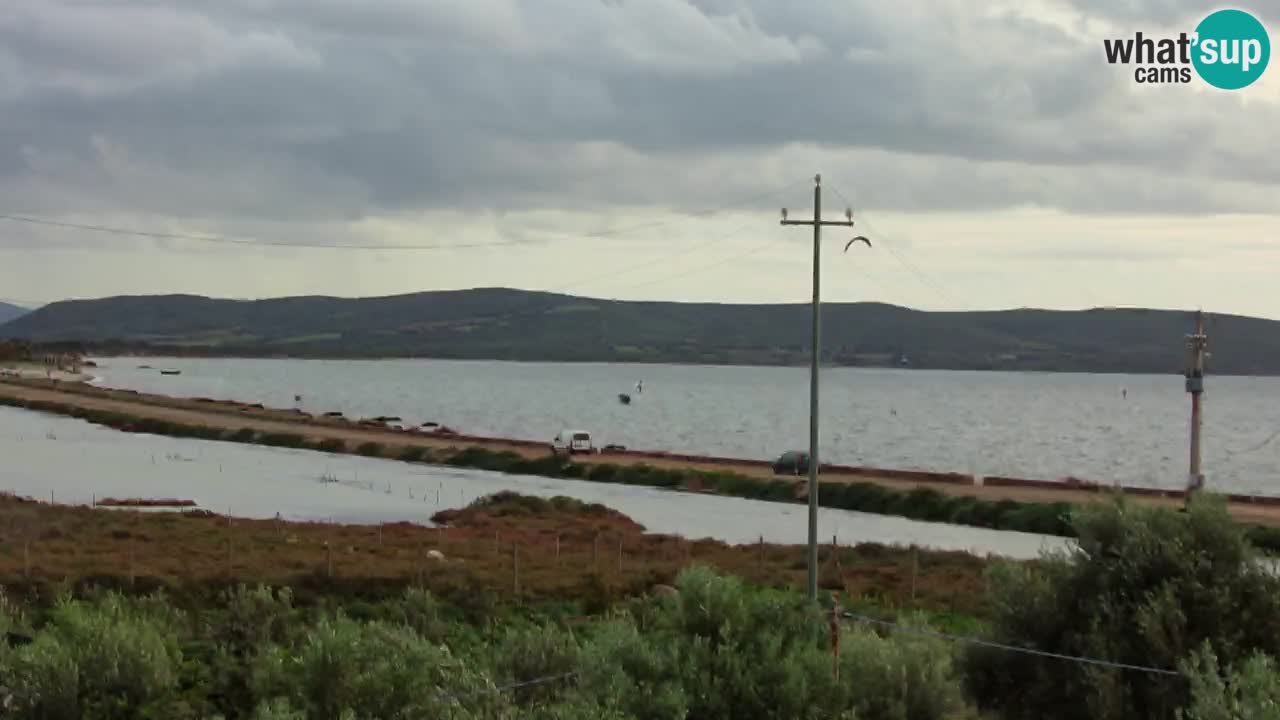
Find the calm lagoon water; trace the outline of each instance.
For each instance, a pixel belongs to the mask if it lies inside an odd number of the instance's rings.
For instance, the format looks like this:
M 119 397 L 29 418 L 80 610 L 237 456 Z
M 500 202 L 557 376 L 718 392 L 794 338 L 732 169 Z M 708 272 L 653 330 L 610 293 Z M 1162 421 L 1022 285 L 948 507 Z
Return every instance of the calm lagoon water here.
M 462 507 L 479 497 L 503 490 L 544 497 L 564 495 L 601 503 L 625 513 L 654 532 L 743 543 L 762 537 L 768 542 L 801 544 L 807 535 L 805 506 L 672 492 L 664 490 L 433 467 L 353 456 L 116 432 L 70 418 L 0 407 L 0 490 L 61 503 L 85 504 L 108 496 L 191 499 L 203 508 L 249 518 L 330 519 L 341 522 L 405 521 L 430 524 L 429 517 L 440 509 Z M 841 542 L 873 541 L 1028 558 L 1045 549 L 1068 547 L 1065 539 L 913 521 L 902 518 L 823 509 L 819 520 L 823 538 L 836 534 Z
M 338 410 L 352 417 L 396 415 L 411 423 L 438 421 L 462 432 L 549 441 L 561 428 L 588 429 L 602 445 L 769 459 L 786 450 L 808 447 L 808 371 L 802 368 L 480 362 L 417 360 L 343 361 L 303 360 L 106 358 L 95 372 L 103 385 L 181 396 L 205 396 L 322 412 Z M 834 368 L 823 371 L 821 405 L 823 458 L 838 463 L 1056 479 L 1073 476 L 1104 482 L 1180 489 L 1186 479 L 1189 399 L 1180 376 L 1053 373 L 1013 373 Z M 1204 445 L 1205 469 L 1211 487 L 1258 494 L 1280 493 L 1280 378 L 1210 377 L 1207 381 Z M 624 406 L 616 400 L 619 393 L 631 393 L 634 402 Z M 181 369 L 180 376 L 160 376 L 159 368 Z

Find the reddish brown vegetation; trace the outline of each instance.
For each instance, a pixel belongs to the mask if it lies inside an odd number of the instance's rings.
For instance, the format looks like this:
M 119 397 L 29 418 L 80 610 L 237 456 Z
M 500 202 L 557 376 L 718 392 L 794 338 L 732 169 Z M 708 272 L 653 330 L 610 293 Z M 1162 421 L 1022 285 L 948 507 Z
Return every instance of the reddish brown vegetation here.
M 149 498 L 130 498 L 118 499 L 109 497 L 97 501 L 97 506 L 108 507 L 164 508 L 196 507 L 196 503 L 191 500 L 181 499 Z
M 763 585 L 804 587 L 805 565 L 803 546 L 740 545 L 651 534 L 625 516 L 598 506 L 551 510 L 521 501 L 440 514 L 449 527 L 430 528 L 408 523 L 377 525 L 338 525 L 230 518 L 199 510 L 184 512 L 136 512 L 50 505 L 0 495 L 0 584 L 36 589 L 64 582 L 97 582 L 181 590 L 235 582 L 290 584 L 300 587 L 331 587 L 361 593 L 401 589 L 415 583 L 447 596 L 474 598 L 573 599 L 599 603 L 650 591 L 693 563 L 705 563 Z M 984 560 L 961 553 L 919 552 L 916 564 L 911 550 L 866 545 L 823 549 L 822 585 L 892 605 L 910 605 L 913 585 L 919 607 L 970 612 L 980 603 Z

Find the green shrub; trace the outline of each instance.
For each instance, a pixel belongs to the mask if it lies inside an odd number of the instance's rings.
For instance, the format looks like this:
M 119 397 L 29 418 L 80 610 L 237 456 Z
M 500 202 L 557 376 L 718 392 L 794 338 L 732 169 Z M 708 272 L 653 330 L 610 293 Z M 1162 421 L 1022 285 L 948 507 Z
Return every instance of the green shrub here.
M 383 604 L 379 609 L 379 619 L 392 624 L 408 627 L 429 642 L 436 644 L 440 644 L 461 634 L 463 629 L 461 624 L 450 622 L 446 615 L 446 609 L 442 603 L 428 591 L 417 588 L 407 588 L 403 594 Z
M 616 481 L 628 485 L 672 488 L 682 486 L 684 479 L 683 471 L 656 468 L 644 463 L 639 464 L 622 466 L 617 469 L 614 474 Z
M 1191 701 L 1185 712 L 1179 715 L 1180 720 L 1207 720 L 1272 719 L 1280 715 L 1280 673 L 1273 658 L 1260 654 L 1252 655 L 1236 668 L 1221 668 L 1210 646 L 1207 644 L 1181 668 L 1189 680 Z
M 587 706 L 596 705 L 627 718 L 646 720 L 660 720 L 668 718 L 688 718 L 690 702 L 685 690 L 685 683 L 677 647 L 651 634 L 640 632 L 634 623 L 623 618 L 600 626 L 582 649 L 580 671 L 578 679 L 580 703 Z
M 518 454 L 511 451 L 496 452 L 486 448 L 476 447 L 469 447 L 454 453 L 446 459 L 445 463 L 452 466 L 472 468 L 498 472 L 512 472 L 514 468 L 519 468 L 525 460 Z
M 293 448 L 299 448 L 305 446 L 306 442 L 302 435 L 294 433 L 265 433 L 257 437 L 258 444 L 271 446 Z
M 237 430 L 228 437 L 228 440 L 235 442 L 248 443 L 254 442 L 256 435 L 256 431 L 248 427 Z
M 784 501 L 794 499 L 794 491 L 789 482 L 771 479 L 767 480 L 754 478 L 731 472 L 704 472 L 699 474 L 700 479 L 703 484 L 723 494 L 751 499 Z
M 572 634 L 553 626 L 545 626 L 521 627 L 507 631 L 499 642 L 494 654 L 494 680 L 503 685 L 513 685 L 551 677 L 575 674 L 581 664 L 580 649 Z M 518 688 L 513 693 L 514 702 L 521 707 L 551 703 L 564 698 L 575 683 L 573 677 L 566 677 L 561 681 L 536 684 Z
M 908 718 L 922 720 L 939 720 L 964 717 L 972 712 L 966 705 L 959 671 L 954 664 L 954 650 L 947 642 L 913 633 L 911 628 L 924 623 L 904 617 L 900 621 L 907 630 L 884 637 L 864 626 L 856 626 L 842 633 L 840 663 L 841 690 L 848 698 L 847 702 L 859 718 Z
M 685 694 L 689 704 L 689 718 L 792 718 L 836 715 L 838 701 L 831 672 L 825 622 L 798 592 L 748 591 L 739 579 L 719 576 L 706 568 L 694 568 L 681 574 L 675 582 L 679 593 L 663 602 L 651 622 L 659 641 L 676 648 Z
M 454 656 L 448 648 L 427 642 L 411 629 L 377 622 L 362 623 L 340 616 L 334 619 L 322 618 L 296 647 L 273 647 L 255 662 L 255 684 L 258 696 L 265 701 L 288 700 L 289 707 L 302 709 L 308 718 L 332 720 L 348 717 L 376 718 L 449 717 L 480 716 L 503 700 L 492 691 L 492 683 Z
M 594 482 L 609 483 L 616 482 L 618 470 L 618 466 L 610 463 L 599 463 L 591 465 L 587 473 L 587 479 Z
M 16 716 L 66 720 L 129 717 L 166 716 L 165 708 L 174 699 L 181 657 L 174 631 L 161 619 L 145 616 L 118 595 L 109 595 L 96 604 L 63 599 L 51 610 L 47 624 L 36 634 L 33 642 L 4 655 L 0 674 L 11 687 L 11 700 Z
M 407 462 L 419 462 L 425 459 L 429 460 L 428 454 L 426 448 L 409 446 L 402 449 L 399 455 L 399 460 Z
M 316 449 L 322 451 L 332 453 L 342 453 L 346 451 L 346 444 L 341 439 L 335 438 L 327 438 L 320 441 L 316 444 Z
M 219 609 L 201 614 L 207 624 L 212 642 L 189 646 L 194 659 L 208 668 L 207 681 L 208 694 L 215 709 L 226 717 L 247 717 L 254 708 L 257 700 L 252 688 L 252 660 L 272 644 L 290 641 L 304 633 L 301 614 L 293 607 L 292 593 L 288 588 L 274 589 L 262 586 L 254 588 L 240 586 L 221 592 Z
M 571 464 L 560 458 L 550 455 L 534 459 L 520 459 L 512 462 L 504 471 L 513 474 L 520 474 L 547 477 L 563 477 L 566 466 Z
M 374 441 L 368 441 L 357 446 L 356 453 L 363 456 L 374 457 L 382 455 L 384 449 L 382 444 Z
M 1147 667 L 1172 669 L 1208 641 L 1229 666 L 1260 652 L 1276 657 L 1280 650 L 1280 634 L 1258 629 L 1280 627 L 1280 581 L 1261 565 L 1219 498 L 1197 497 L 1187 513 L 1133 506 L 1119 500 L 1077 510 L 1073 520 L 1080 550 L 1050 555 L 1035 565 L 998 565 L 991 573 L 992 640 Z M 975 647 L 966 662 L 971 687 L 979 701 L 1007 718 L 1086 718 L 1109 717 L 1174 718 L 1175 710 L 1187 703 L 1189 689 L 1184 679 L 1101 668 Z
M 252 716 L 252 720 L 307 720 L 307 714 L 300 710 L 295 710 L 291 704 L 285 699 L 277 699 L 273 701 L 265 701 L 256 708 Z
M 915 519 L 934 522 L 946 522 L 952 514 L 952 509 L 949 497 L 933 488 L 925 487 L 917 487 L 904 494 L 899 495 L 901 506 L 899 510 L 902 515 Z
M 1280 554 L 1280 528 L 1254 525 L 1245 527 L 1246 537 L 1253 546 L 1270 554 Z

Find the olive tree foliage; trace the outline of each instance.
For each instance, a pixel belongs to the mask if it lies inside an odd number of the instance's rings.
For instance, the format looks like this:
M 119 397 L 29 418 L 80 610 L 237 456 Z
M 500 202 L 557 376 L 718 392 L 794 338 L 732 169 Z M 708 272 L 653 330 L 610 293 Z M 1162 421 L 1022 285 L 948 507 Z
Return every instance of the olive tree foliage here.
M 63 718 L 135 718 L 293 720 L 383 720 L 421 718 L 452 720 L 880 720 L 954 720 L 969 717 L 950 646 L 906 632 L 883 635 L 867 627 L 843 627 L 837 669 L 826 617 L 798 593 L 752 588 L 704 568 L 693 568 L 676 579 L 677 593 L 614 609 L 607 618 L 567 626 L 551 621 L 509 615 L 506 625 L 460 630 L 437 599 L 416 590 L 379 603 L 351 603 L 361 620 L 328 607 L 296 607 L 287 589 L 237 587 L 197 611 L 182 612 L 164 598 L 128 599 L 109 593 L 93 600 L 64 600 L 39 612 L 30 643 L 11 648 L 0 642 L 0 717 Z M 0 630 L 28 625 L 0 598 Z
M 492 681 L 457 658 L 448 648 L 425 641 L 412 628 L 377 622 L 360 622 L 339 615 L 335 618 L 322 618 L 296 646 L 274 646 L 257 658 L 254 676 L 255 695 L 260 698 L 259 715 L 288 717 L 294 707 L 303 711 L 309 720 L 344 720 L 349 717 L 373 720 L 426 717 L 460 720 L 494 716 L 495 698 Z
M 1230 665 L 1259 652 L 1274 656 L 1280 651 L 1280 582 L 1262 565 L 1219 499 L 1205 496 L 1193 502 L 1187 512 L 1138 507 L 1118 500 L 1083 509 L 1074 519 L 1079 549 L 1052 554 L 1033 565 L 1001 565 L 990 576 L 994 640 L 1069 655 L 1103 659 L 1139 666 L 1173 670 L 1206 643 Z M 1128 718 L 1172 718 L 1189 700 L 1188 682 L 1180 676 L 1105 667 L 977 647 L 966 659 L 970 686 L 979 703 L 1012 720 L 1050 718 L 1105 720 Z
M 1280 720 L 1280 671 L 1272 658 L 1261 654 L 1254 654 L 1234 669 L 1223 668 L 1211 648 L 1206 646 L 1183 665 L 1190 684 L 1190 705 L 1178 714 L 1179 720 Z
M 0 676 L 9 687 L 4 702 L 11 716 L 42 718 L 46 720 L 144 717 L 173 715 L 181 661 L 176 634 L 167 617 L 157 617 L 147 612 L 144 604 L 129 601 L 111 593 L 96 602 L 62 599 L 51 609 L 47 621 L 30 643 L 0 653 Z
M 927 628 L 921 618 L 905 617 L 900 620 L 901 629 L 886 637 L 864 627 L 851 628 L 842 636 L 840 662 L 841 691 L 847 696 L 845 702 L 859 718 L 886 720 L 908 720 L 942 718 L 957 719 L 974 715 L 966 702 L 952 646 L 944 641 L 914 631 Z
M 676 581 L 677 594 L 661 598 L 642 617 L 611 622 L 584 645 L 580 694 L 603 706 L 640 720 L 695 718 L 702 720 L 757 720 L 802 718 L 844 720 L 855 717 L 912 720 L 965 717 L 967 712 L 958 675 L 951 662 L 951 649 L 931 642 L 877 635 L 868 629 L 855 628 L 843 631 L 839 679 L 835 677 L 827 620 L 798 593 L 747 589 L 737 578 L 721 577 L 703 567 L 685 571 Z

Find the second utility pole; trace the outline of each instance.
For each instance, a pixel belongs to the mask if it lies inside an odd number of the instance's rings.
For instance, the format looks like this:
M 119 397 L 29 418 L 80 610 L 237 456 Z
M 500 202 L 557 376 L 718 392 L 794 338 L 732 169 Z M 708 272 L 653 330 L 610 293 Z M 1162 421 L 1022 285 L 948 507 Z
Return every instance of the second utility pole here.
M 821 343 L 820 338 L 820 291 L 821 227 L 825 225 L 852 227 L 851 212 L 846 212 L 846 221 L 822 221 L 821 216 L 821 176 L 816 174 L 815 178 L 813 221 L 787 220 L 787 210 L 782 211 L 782 225 L 812 225 L 814 233 L 813 248 L 812 309 L 812 332 L 810 394 L 810 430 L 808 464 L 808 538 L 807 557 L 808 563 L 807 593 L 809 601 L 817 601 L 817 572 L 818 568 L 817 535 L 819 455 L 818 449 L 819 427 L 819 364 Z
M 1186 391 L 1191 394 L 1192 400 L 1190 439 L 1190 457 L 1186 501 L 1190 501 L 1191 496 L 1203 487 L 1204 481 L 1201 464 L 1202 397 L 1204 390 L 1204 366 L 1207 337 L 1205 332 L 1203 312 L 1199 310 L 1196 314 L 1195 333 L 1187 336 L 1187 347 L 1189 356 L 1186 377 Z

